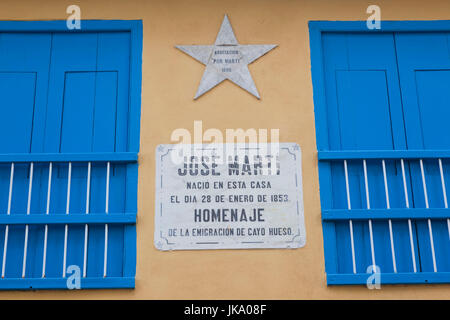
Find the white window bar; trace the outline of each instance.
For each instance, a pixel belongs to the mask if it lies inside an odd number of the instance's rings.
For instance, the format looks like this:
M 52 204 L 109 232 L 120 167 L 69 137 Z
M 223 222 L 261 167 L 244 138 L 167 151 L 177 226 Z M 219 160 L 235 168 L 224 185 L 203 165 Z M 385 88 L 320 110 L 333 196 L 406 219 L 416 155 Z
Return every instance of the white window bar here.
M 66 215 L 68 215 L 69 214 L 70 200 L 71 178 L 72 164 L 73 163 L 69 162 L 68 169 L 68 179 L 67 190 L 66 211 Z M 67 277 L 66 276 L 66 270 L 67 250 L 68 230 L 68 224 L 65 224 L 64 246 L 63 265 L 63 278 Z
M 23 259 L 22 278 L 25 278 L 26 270 L 27 255 L 28 239 L 29 229 L 29 225 L 27 224 L 25 228 L 24 250 Z M 33 178 L 34 164 L 32 161 L 30 165 L 29 184 L 28 196 L 27 205 L 27 210 L 26 214 L 29 215 L 30 213 L 31 205 L 32 185 Z
M 393 263 L 393 267 L 394 273 L 397 273 L 397 269 L 396 260 L 395 250 L 393 233 L 392 222 L 390 218 L 388 221 L 389 226 L 390 240 L 392 257 Z M 386 204 L 388 211 L 390 208 L 390 203 L 388 186 L 387 179 L 386 168 L 385 161 L 383 158 L 382 163 L 383 173 L 385 189 L 386 199 Z
M 373 232 L 372 223 L 372 219 L 369 219 L 368 223 L 369 225 L 370 240 L 371 250 L 373 268 L 374 274 L 376 271 L 376 264 L 374 247 Z M 369 188 L 368 183 L 367 166 L 366 161 L 364 158 L 363 161 L 364 177 L 365 183 L 366 199 L 367 209 L 370 210 Z
M 352 259 L 353 271 L 356 275 L 356 264 L 355 253 L 354 242 L 353 223 L 351 218 L 349 221 L 349 226 L 351 245 Z M 347 202 L 348 210 L 351 210 L 351 203 L 349 186 L 348 171 L 347 164 L 347 160 L 344 160 L 345 181 L 346 185 Z
M 428 225 L 430 241 L 431 248 L 432 254 L 433 266 L 434 272 L 437 272 L 434 243 L 433 236 L 431 220 L 432 219 L 428 218 Z M 429 205 L 427 191 L 425 176 L 423 164 L 423 160 L 421 159 L 420 159 L 420 164 L 422 179 L 424 194 L 426 209 L 428 209 Z
M 7 251 L 8 240 L 9 230 L 9 225 L 6 225 L 5 229 L 4 248 L 3 253 L 2 268 L 2 272 L 1 277 L 4 278 L 5 276 L 6 259 Z M 10 215 L 11 211 L 12 190 L 13 190 L 14 169 L 14 163 L 11 163 L 10 180 L 9 189 L 8 202 L 7 211 L 7 215 Z
M 43 261 L 42 274 L 42 278 L 45 278 L 46 270 L 46 262 L 47 250 L 48 230 L 48 226 L 47 224 L 45 225 L 44 238 Z M 52 162 L 50 162 L 49 165 L 48 186 L 47 192 L 46 215 L 49 215 L 50 203 L 51 190 L 52 170 Z
M 438 162 L 439 160 L 439 165 L 441 181 L 443 194 L 444 204 L 445 208 L 448 209 L 448 204 L 446 190 L 444 175 L 443 170 L 442 160 L 439 157 Z M 449 240 L 450 238 L 450 220 L 448 217 L 447 220 L 447 224 L 449 235 Z
M 88 236 L 89 228 L 87 222 L 85 225 L 84 246 L 84 250 L 83 271 L 83 277 L 86 277 L 87 273 L 87 261 L 88 241 Z M 91 171 L 91 162 L 88 162 L 87 173 L 87 179 L 86 200 L 86 214 L 89 214 L 90 202 L 90 191 Z
M 413 237 L 412 224 L 411 219 L 408 219 L 408 223 L 410 240 L 411 252 L 412 255 L 413 269 L 416 274 L 417 270 L 415 256 L 414 242 Z M 402 174 L 403 180 L 404 192 L 405 198 L 406 208 L 409 209 L 409 200 L 407 188 L 405 170 L 404 165 L 404 161 L 405 160 L 401 159 Z
M 109 190 L 110 170 L 110 162 L 107 162 L 107 166 L 106 185 L 106 194 L 105 213 L 108 214 L 109 210 Z M 108 243 L 108 224 L 105 224 L 105 237 L 104 258 L 104 268 L 103 277 L 106 277 L 107 273 L 107 263 Z

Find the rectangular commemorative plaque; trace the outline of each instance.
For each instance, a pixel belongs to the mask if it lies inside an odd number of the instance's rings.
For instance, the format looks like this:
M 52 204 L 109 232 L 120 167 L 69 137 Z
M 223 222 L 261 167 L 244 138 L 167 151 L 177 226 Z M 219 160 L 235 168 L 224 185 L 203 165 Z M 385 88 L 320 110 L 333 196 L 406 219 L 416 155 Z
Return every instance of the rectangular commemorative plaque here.
M 294 143 L 269 144 L 225 144 L 159 145 L 156 150 L 156 199 L 154 244 L 158 250 L 233 249 L 266 248 L 297 248 L 305 246 L 306 240 L 304 220 L 300 147 Z

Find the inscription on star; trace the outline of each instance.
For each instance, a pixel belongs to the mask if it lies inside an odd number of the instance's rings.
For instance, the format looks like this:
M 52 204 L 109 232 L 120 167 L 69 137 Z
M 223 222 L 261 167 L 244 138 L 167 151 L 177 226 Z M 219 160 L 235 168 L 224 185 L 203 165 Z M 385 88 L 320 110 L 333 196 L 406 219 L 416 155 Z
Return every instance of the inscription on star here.
M 217 66 L 221 71 L 222 72 L 232 72 L 236 69 L 234 68 L 239 65 L 242 61 L 242 57 L 239 51 L 240 50 L 214 50 L 213 54 L 211 59 L 213 64 Z
M 237 41 L 227 15 L 225 15 L 224 19 L 214 45 L 198 45 L 176 46 L 176 48 L 186 53 L 206 66 L 203 76 L 194 99 L 196 99 L 222 82 L 227 79 L 233 82 L 259 99 L 260 96 L 248 68 L 249 64 L 276 47 L 276 45 L 240 45 Z

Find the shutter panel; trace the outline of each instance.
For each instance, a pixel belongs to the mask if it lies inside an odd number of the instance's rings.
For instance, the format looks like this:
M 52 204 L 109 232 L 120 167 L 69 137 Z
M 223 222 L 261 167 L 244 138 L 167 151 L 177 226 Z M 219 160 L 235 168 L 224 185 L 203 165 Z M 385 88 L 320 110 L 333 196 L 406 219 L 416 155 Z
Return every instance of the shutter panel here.
M 329 141 L 331 150 L 385 150 L 404 149 L 406 145 L 403 127 L 402 111 L 396 66 L 393 34 L 373 35 L 341 34 L 323 34 L 325 68 L 326 90 L 329 118 Z M 387 219 L 383 221 L 372 221 L 373 253 L 375 262 L 383 272 L 393 273 L 394 267 L 389 226 Z M 372 248 L 369 223 L 368 221 L 353 221 L 353 230 L 356 272 L 365 273 L 368 266 L 372 264 Z M 392 226 L 396 267 L 398 271 L 412 271 L 408 223 L 393 221 Z M 385 209 L 387 205 L 383 179 L 383 170 L 381 160 L 366 161 L 370 209 L 378 208 Z M 348 161 L 348 173 L 351 209 L 367 209 L 368 204 L 366 196 L 363 161 Z M 338 266 L 338 273 L 353 273 L 350 227 L 348 222 L 336 222 L 336 238 Z M 398 162 L 386 161 L 390 208 L 405 207 L 403 192 L 401 170 Z M 333 184 L 332 190 L 333 208 L 348 209 L 344 167 L 342 162 L 331 163 Z
M 328 284 L 366 284 L 371 278 L 365 269 L 374 263 L 379 267 L 381 283 L 446 283 L 450 281 L 450 226 L 447 196 L 449 173 L 450 135 L 447 123 L 450 116 L 450 53 L 448 32 L 388 32 L 378 33 L 366 32 L 360 23 L 342 24 L 348 32 L 327 32 L 339 23 L 311 22 L 313 76 L 315 67 L 322 74 L 315 81 L 316 122 L 326 265 Z M 316 90 L 322 83 L 323 75 L 325 101 L 318 97 Z M 319 60 L 323 58 L 323 72 Z
M 141 24 L 137 22 L 96 22 L 85 21 L 83 32 L 67 32 L 62 26 L 65 22 L 49 23 L 49 29 L 54 28 L 58 32 L 42 33 L 0 33 L 0 116 L 2 136 L 12 138 L 0 140 L 0 215 L 4 216 L 0 230 L 0 256 L 6 248 L 4 278 L 0 280 L 0 289 L 55 288 L 67 288 L 67 267 L 74 265 L 81 269 L 81 288 L 134 287 L 136 243 L 137 157 L 139 115 L 138 107 L 140 90 L 140 72 Z M 7 216 L 11 170 L 11 163 L 15 163 L 11 201 L 11 216 Z M 25 236 L 25 229 L 29 229 L 27 242 Z M 29 190 L 32 190 L 28 207 Z
M 0 129 L 1 133 L 0 146 L 0 153 L 29 153 L 42 152 L 47 92 L 51 44 L 51 34 L 0 33 Z M 24 225 L 1 226 L 0 243 L 2 266 L 4 259 L 4 278 L 20 278 L 22 275 L 24 259 L 25 229 Z M 30 173 L 30 164 L 16 163 L 14 169 L 14 179 L 12 187 L 10 215 L 25 215 L 27 211 Z M 43 229 L 31 226 L 29 230 L 27 243 L 28 251 L 26 262 L 26 276 L 33 274 L 38 268 L 35 259 L 35 253 L 41 252 Z M 1 165 L 1 192 L 0 196 L 1 214 L 7 214 L 8 208 L 11 163 Z M 36 167 L 33 173 L 33 181 L 34 197 L 31 197 L 30 214 L 35 214 L 39 209 L 39 201 L 41 168 Z M 9 234 L 5 237 L 6 228 Z
M 450 118 L 450 53 L 448 45 L 450 36 L 448 33 L 411 33 L 396 35 L 399 68 L 409 149 L 420 150 L 450 150 L 450 132 L 448 123 Z M 430 222 L 434 249 L 431 245 L 430 230 L 427 220 L 418 221 L 418 230 L 421 252 L 421 267 L 423 272 L 434 272 L 433 253 L 437 272 L 450 272 L 450 222 L 446 219 L 437 219 Z M 429 208 L 444 208 L 445 205 L 439 164 L 439 160 L 437 158 L 423 161 Z M 422 178 L 419 160 L 411 163 L 415 206 L 419 208 L 426 208 Z M 446 192 L 450 179 L 449 164 L 448 159 L 441 159 Z

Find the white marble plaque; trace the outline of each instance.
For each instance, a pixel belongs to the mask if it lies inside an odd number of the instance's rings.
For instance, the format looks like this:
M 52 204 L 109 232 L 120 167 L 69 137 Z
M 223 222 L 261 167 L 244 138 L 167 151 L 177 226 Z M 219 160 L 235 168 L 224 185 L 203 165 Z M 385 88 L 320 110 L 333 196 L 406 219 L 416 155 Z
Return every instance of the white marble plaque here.
M 288 248 L 299 248 L 306 244 L 302 190 L 301 151 L 299 145 L 292 143 L 258 145 L 254 147 L 242 144 L 190 145 L 159 145 L 156 151 L 156 175 L 155 246 L 160 250 L 200 249 Z M 180 146 L 186 148 L 182 154 Z

